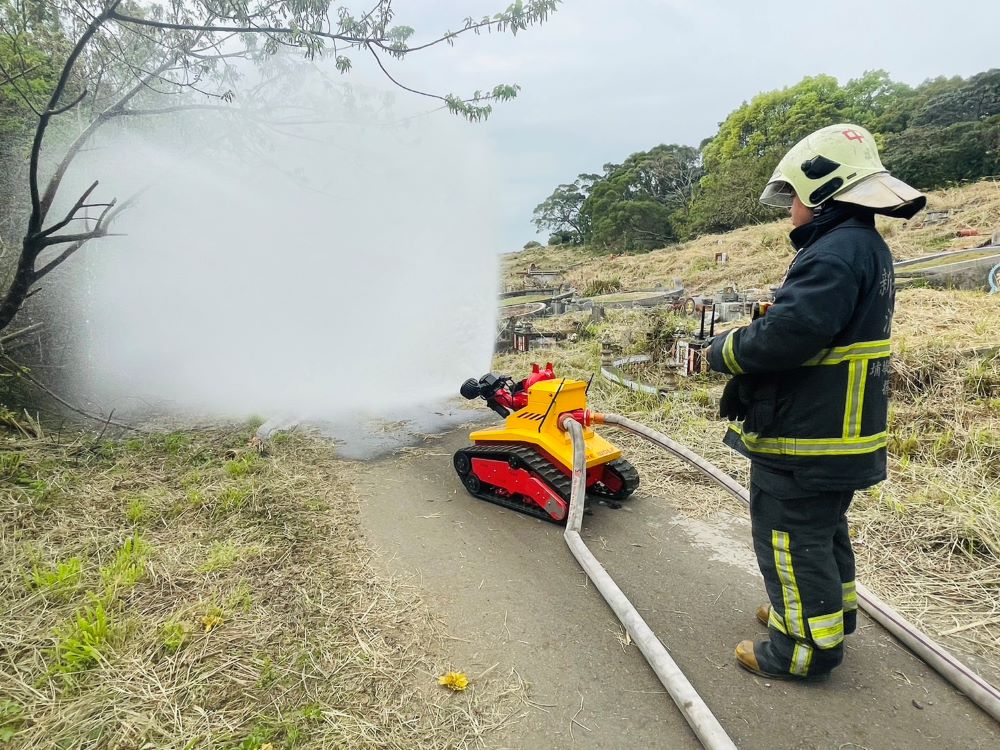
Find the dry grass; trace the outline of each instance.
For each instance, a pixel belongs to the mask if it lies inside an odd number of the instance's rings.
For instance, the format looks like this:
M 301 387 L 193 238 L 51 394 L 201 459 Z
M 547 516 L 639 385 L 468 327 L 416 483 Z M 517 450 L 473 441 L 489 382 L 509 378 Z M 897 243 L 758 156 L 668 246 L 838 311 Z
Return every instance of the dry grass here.
M 1000 345 L 1000 298 L 979 292 L 926 289 L 917 288 L 898 290 L 893 333 L 894 349 L 897 355 L 904 356 L 913 353 L 922 360 L 933 358 L 937 352 L 960 350 L 984 349 Z
M 265 457 L 246 447 L 250 429 L 178 433 L 121 441 L 3 438 L 0 448 L 0 741 L 17 748 L 261 748 L 452 748 L 473 746 L 512 714 L 518 687 L 503 678 L 474 682 L 466 692 L 453 694 L 436 685 L 435 676 L 455 666 L 434 660 L 435 626 L 413 591 L 375 573 L 359 531 L 357 505 L 350 484 L 351 466 L 336 461 L 327 442 L 296 434 L 276 440 Z
M 680 278 L 690 292 L 713 292 L 735 282 L 738 289 L 765 289 L 779 281 L 794 255 L 787 236 L 789 229 L 787 220 L 744 228 L 725 234 L 703 236 L 690 242 L 639 255 L 595 256 L 585 248 L 541 248 L 505 256 L 504 267 L 510 279 L 534 262 L 540 267 L 568 269 L 567 281 L 580 291 L 597 279 L 619 278 L 625 291 L 672 286 L 674 279 Z M 974 247 L 988 240 L 993 231 L 1000 229 L 1000 182 L 983 181 L 979 183 L 929 194 L 928 211 L 950 211 L 949 217 L 940 223 L 927 224 L 922 213 L 910 222 L 879 219 L 879 227 L 897 259 L 909 259 L 932 253 Z M 983 234 L 976 237 L 956 237 L 959 230 L 979 229 Z M 718 252 L 728 252 L 729 262 L 723 266 L 716 265 L 715 256 Z
M 851 517 L 861 580 L 913 621 L 957 651 L 976 655 L 1000 675 L 1000 322 L 1000 301 L 983 293 L 909 289 L 898 292 L 894 330 L 893 399 L 890 414 L 889 478 L 882 485 L 857 494 Z M 734 279 L 741 289 L 778 284 L 790 257 L 783 225 L 771 224 L 698 240 L 673 249 L 582 264 L 573 270 L 578 282 L 598 276 L 619 276 L 628 288 L 643 288 L 681 276 L 690 290 L 711 291 Z M 592 406 L 625 414 L 677 438 L 745 483 L 749 464 L 720 444 L 724 428 L 715 414 L 724 379 L 713 376 L 679 380 L 655 365 L 630 370 L 638 380 L 673 387 L 666 400 L 639 395 L 597 380 L 592 390 Z M 931 195 L 931 209 L 952 211 L 947 223 L 932 226 L 895 224 L 888 239 L 896 254 L 907 257 L 983 242 L 983 238 L 955 240 L 955 231 L 971 226 L 985 230 L 1000 227 L 1000 184 L 986 182 Z M 644 491 L 660 495 L 685 512 L 696 515 L 745 512 L 735 502 L 671 458 L 626 435 L 613 436 L 640 470 Z M 604 324 L 591 332 L 595 338 L 566 346 L 563 353 L 546 353 L 560 372 L 586 378 L 598 368 L 601 339 L 625 355 L 655 349 L 655 311 L 634 310 L 611 313 Z M 532 354 L 501 359 L 506 370 L 521 373 Z M 716 251 L 730 252 L 730 265 L 720 269 L 711 261 Z
M 887 236 L 887 240 L 897 259 L 911 259 L 932 253 L 976 247 L 989 240 L 994 231 L 1000 230 L 1000 182 L 988 180 L 977 183 L 929 194 L 928 211 L 948 212 L 949 216 L 940 223 L 928 224 L 923 217 L 927 214 L 918 215 L 913 221 L 902 224 L 891 220 L 880 220 L 879 227 Z M 981 232 L 980 236 L 958 238 L 957 233 L 966 229 L 975 229 Z

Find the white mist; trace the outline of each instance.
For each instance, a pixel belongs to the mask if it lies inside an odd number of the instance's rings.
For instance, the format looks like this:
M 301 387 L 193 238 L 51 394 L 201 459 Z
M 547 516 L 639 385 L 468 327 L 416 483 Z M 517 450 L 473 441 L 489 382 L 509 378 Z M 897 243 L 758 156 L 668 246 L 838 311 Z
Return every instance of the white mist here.
M 146 184 L 152 184 L 112 227 L 126 236 L 96 240 L 71 260 L 63 279 L 74 287 L 69 315 L 77 329 L 73 369 L 76 395 L 108 412 L 129 413 L 147 409 L 208 416 L 282 415 L 322 421 L 349 412 L 389 415 L 399 408 L 433 402 L 456 393 L 460 382 L 489 368 L 495 322 L 497 277 L 495 236 L 496 168 L 481 129 L 442 112 L 406 118 L 385 114 L 383 102 L 346 111 L 342 92 L 324 104 L 321 87 L 299 86 L 300 93 L 272 112 L 280 126 L 198 115 L 196 120 L 172 120 L 139 135 L 118 133 L 73 169 L 74 186 L 101 178 L 100 193 L 124 199 Z M 287 105 L 308 105 L 308 110 L 288 110 Z

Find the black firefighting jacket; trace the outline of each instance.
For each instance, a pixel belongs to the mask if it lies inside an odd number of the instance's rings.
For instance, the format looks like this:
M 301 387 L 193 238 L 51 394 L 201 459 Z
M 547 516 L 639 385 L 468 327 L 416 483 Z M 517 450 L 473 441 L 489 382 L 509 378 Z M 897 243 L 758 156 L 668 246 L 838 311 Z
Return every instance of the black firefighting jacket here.
M 835 204 L 809 224 L 795 229 L 790 236 L 797 253 L 767 315 L 714 341 L 709 353 L 711 369 L 744 378 L 740 390 L 748 400 L 744 422 L 731 424 L 725 439 L 726 444 L 763 466 L 792 474 L 801 486 L 819 491 L 860 489 L 880 482 L 886 477 L 887 414 L 889 391 L 890 336 L 895 297 L 894 276 L 890 251 L 875 228 L 873 215 L 846 204 Z

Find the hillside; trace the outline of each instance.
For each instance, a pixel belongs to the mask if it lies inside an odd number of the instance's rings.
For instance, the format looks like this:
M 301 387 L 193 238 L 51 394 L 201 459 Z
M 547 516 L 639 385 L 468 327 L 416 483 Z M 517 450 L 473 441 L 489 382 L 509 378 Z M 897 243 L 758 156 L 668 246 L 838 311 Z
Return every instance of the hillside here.
M 703 236 L 693 241 L 642 254 L 618 255 L 595 255 L 586 248 L 564 246 L 536 248 L 503 256 L 506 279 L 513 289 L 523 282 L 518 275 L 533 265 L 543 269 L 567 269 L 567 283 L 582 291 L 593 279 L 619 279 L 628 290 L 661 286 L 670 287 L 674 278 L 681 278 L 690 292 L 712 291 L 725 284 L 736 282 L 739 288 L 759 288 L 779 281 L 793 254 L 788 238 L 787 220 L 739 229 L 729 233 Z M 916 258 L 931 253 L 969 248 L 983 244 L 1000 225 L 1000 182 L 984 181 L 974 184 L 929 194 L 928 208 L 911 221 L 879 220 L 879 226 L 897 260 Z M 714 259 L 717 252 L 729 253 L 729 263 L 718 267 Z M 959 238 L 958 231 L 977 228 L 983 235 Z M 948 212 L 937 221 L 927 219 Z
M 954 650 L 978 656 L 1000 668 L 1000 503 L 1000 298 L 982 293 L 915 288 L 899 290 L 893 343 L 893 400 L 890 413 L 890 477 L 886 483 L 857 495 L 851 516 L 859 563 L 859 579 Z M 727 284 L 762 288 L 779 283 L 792 254 L 785 223 L 779 222 L 706 237 L 681 245 L 641 255 L 597 257 L 580 248 L 544 248 L 505 257 L 506 283 L 521 284 L 520 272 L 532 264 L 545 269 L 566 268 L 569 283 L 580 289 L 595 279 L 619 279 L 624 290 L 671 285 L 673 278 L 683 279 L 689 294 L 714 291 Z M 720 444 L 724 427 L 716 412 L 724 378 L 713 375 L 678 380 L 662 362 L 634 371 L 642 380 L 671 388 L 665 400 L 640 396 L 598 379 L 592 391 L 592 406 L 622 412 L 680 440 L 745 482 L 749 464 Z M 897 258 L 981 245 L 1000 224 L 1000 183 L 985 182 L 930 195 L 930 211 L 951 213 L 939 223 L 926 221 L 927 213 L 910 222 L 881 226 Z M 563 374 L 587 377 L 597 369 L 602 342 L 618 353 L 656 352 L 656 331 L 679 321 L 655 310 L 609 311 L 603 324 L 588 323 L 584 313 L 565 316 L 564 326 L 579 335 L 555 351 L 500 357 L 496 365 L 503 372 L 520 373 L 532 359 L 553 359 Z M 614 437 L 638 466 L 646 488 L 694 516 L 723 512 L 742 516 L 743 509 L 677 468 L 677 463 L 617 433 Z M 986 236 L 957 238 L 958 230 L 980 228 Z M 729 265 L 716 267 L 715 252 L 729 253 Z

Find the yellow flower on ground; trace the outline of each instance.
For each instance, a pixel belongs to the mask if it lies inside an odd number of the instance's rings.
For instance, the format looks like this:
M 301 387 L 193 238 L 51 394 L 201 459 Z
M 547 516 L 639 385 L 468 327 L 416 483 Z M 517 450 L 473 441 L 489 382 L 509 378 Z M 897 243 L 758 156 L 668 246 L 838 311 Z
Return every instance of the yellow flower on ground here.
M 454 691 L 464 691 L 468 686 L 469 680 L 466 674 L 459 672 L 449 672 L 438 678 L 438 684 L 446 687 Z
M 208 614 L 203 617 L 201 621 L 204 627 L 206 633 L 223 624 L 223 618 L 214 614 Z

